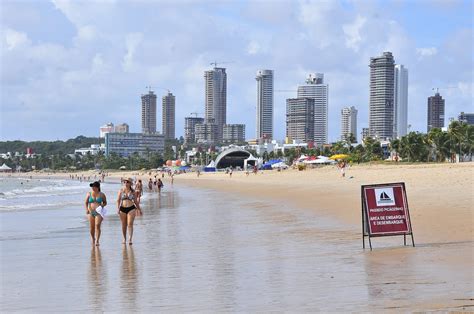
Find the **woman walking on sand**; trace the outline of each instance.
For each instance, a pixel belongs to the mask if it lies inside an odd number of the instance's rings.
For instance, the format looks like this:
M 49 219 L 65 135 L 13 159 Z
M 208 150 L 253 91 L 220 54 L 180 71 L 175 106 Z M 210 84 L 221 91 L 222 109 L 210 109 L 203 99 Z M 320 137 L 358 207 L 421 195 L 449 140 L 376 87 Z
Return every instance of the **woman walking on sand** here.
M 104 218 L 106 212 L 105 209 L 107 202 L 105 194 L 101 192 L 100 187 L 100 183 L 96 181 L 90 184 L 90 186 L 92 189 L 87 195 L 85 201 L 86 213 L 88 216 L 90 224 L 90 233 L 92 240 L 93 245 L 99 246 L 99 242 L 101 234 L 101 224 Z
M 128 227 L 129 241 L 129 245 L 132 245 L 133 231 L 133 226 L 136 215 L 141 215 L 141 210 L 138 202 L 136 193 L 132 187 L 132 180 L 133 179 L 129 178 L 123 181 L 124 187 L 118 191 L 118 196 L 117 201 L 118 213 L 120 217 L 122 225 L 123 242 L 121 243 L 125 244 L 127 239 L 127 229 Z

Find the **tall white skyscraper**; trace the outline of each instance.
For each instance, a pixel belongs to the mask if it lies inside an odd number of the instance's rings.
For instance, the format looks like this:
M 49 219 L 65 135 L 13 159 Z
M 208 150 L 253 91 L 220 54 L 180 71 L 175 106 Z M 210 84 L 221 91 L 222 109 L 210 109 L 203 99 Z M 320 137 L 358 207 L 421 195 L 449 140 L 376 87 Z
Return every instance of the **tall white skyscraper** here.
M 370 84 L 369 107 L 369 136 L 384 140 L 393 138 L 394 122 L 394 66 L 395 62 L 391 52 L 385 52 L 380 56 L 371 58 L 369 66 L 370 68 Z
M 355 144 L 357 141 L 357 109 L 353 106 L 351 107 L 346 107 L 341 110 L 341 140 L 346 140 L 351 133 L 353 135 L 355 139 Z
M 328 84 L 324 84 L 324 74 L 320 73 L 316 73 L 312 74 L 309 74 L 305 85 L 298 86 L 297 94 L 297 98 L 310 98 L 314 99 L 314 142 L 318 145 L 320 145 L 328 143 Z
M 217 126 L 217 132 L 216 137 L 218 141 L 222 140 L 223 132 L 223 127 L 226 123 L 226 103 L 227 93 L 226 84 L 227 82 L 226 69 L 222 68 L 214 67 L 213 70 L 205 71 L 204 78 L 205 76 L 205 123 L 215 123 Z
M 408 90 L 408 69 L 401 65 L 395 65 L 394 80 L 394 125 L 393 136 L 394 138 L 401 137 L 407 134 L 407 124 Z
M 273 139 L 273 109 L 274 103 L 273 70 L 259 70 L 256 75 L 257 87 L 257 96 L 256 119 L 256 139 L 266 139 L 270 140 Z

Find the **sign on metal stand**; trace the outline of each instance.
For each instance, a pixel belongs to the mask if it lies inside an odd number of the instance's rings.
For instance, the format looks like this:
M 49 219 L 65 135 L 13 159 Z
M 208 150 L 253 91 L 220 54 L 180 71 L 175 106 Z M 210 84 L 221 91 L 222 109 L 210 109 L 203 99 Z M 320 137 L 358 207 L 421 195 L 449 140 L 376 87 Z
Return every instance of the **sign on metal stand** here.
M 412 241 L 413 248 L 415 246 L 408 205 L 405 188 L 405 184 L 403 182 L 399 183 L 378 184 L 370 185 L 361 185 L 362 214 L 362 233 L 363 247 L 365 250 L 365 238 L 368 237 L 370 249 L 372 249 L 371 237 L 393 236 L 398 236 L 403 235 L 404 239 L 404 245 L 406 245 L 406 236 L 410 234 Z

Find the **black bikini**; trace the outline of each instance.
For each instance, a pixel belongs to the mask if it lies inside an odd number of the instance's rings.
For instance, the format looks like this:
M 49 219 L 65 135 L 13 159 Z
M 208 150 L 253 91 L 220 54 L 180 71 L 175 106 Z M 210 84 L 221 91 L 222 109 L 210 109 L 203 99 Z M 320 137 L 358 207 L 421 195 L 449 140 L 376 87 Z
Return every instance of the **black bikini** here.
M 134 201 L 134 196 L 133 192 L 127 195 L 123 190 L 122 193 L 121 198 L 122 202 L 126 199 L 133 201 Z M 120 206 L 120 211 L 126 214 L 127 214 L 131 211 L 137 208 L 135 207 L 137 206 L 133 205 L 128 207 Z
M 120 206 L 120 211 L 126 214 L 127 214 L 131 211 L 137 208 L 135 207 L 137 206 L 133 205 L 129 207 L 126 207 Z

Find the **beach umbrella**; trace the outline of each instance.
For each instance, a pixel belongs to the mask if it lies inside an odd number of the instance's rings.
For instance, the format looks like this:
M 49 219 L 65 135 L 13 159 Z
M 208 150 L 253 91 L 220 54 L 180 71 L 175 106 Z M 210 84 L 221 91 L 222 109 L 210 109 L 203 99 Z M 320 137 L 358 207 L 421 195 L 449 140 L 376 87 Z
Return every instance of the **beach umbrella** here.
M 335 160 L 341 159 L 345 159 L 349 157 L 349 155 L 343 154 L 337 154 L 332 156 L 331 155 L 330 159 Z

